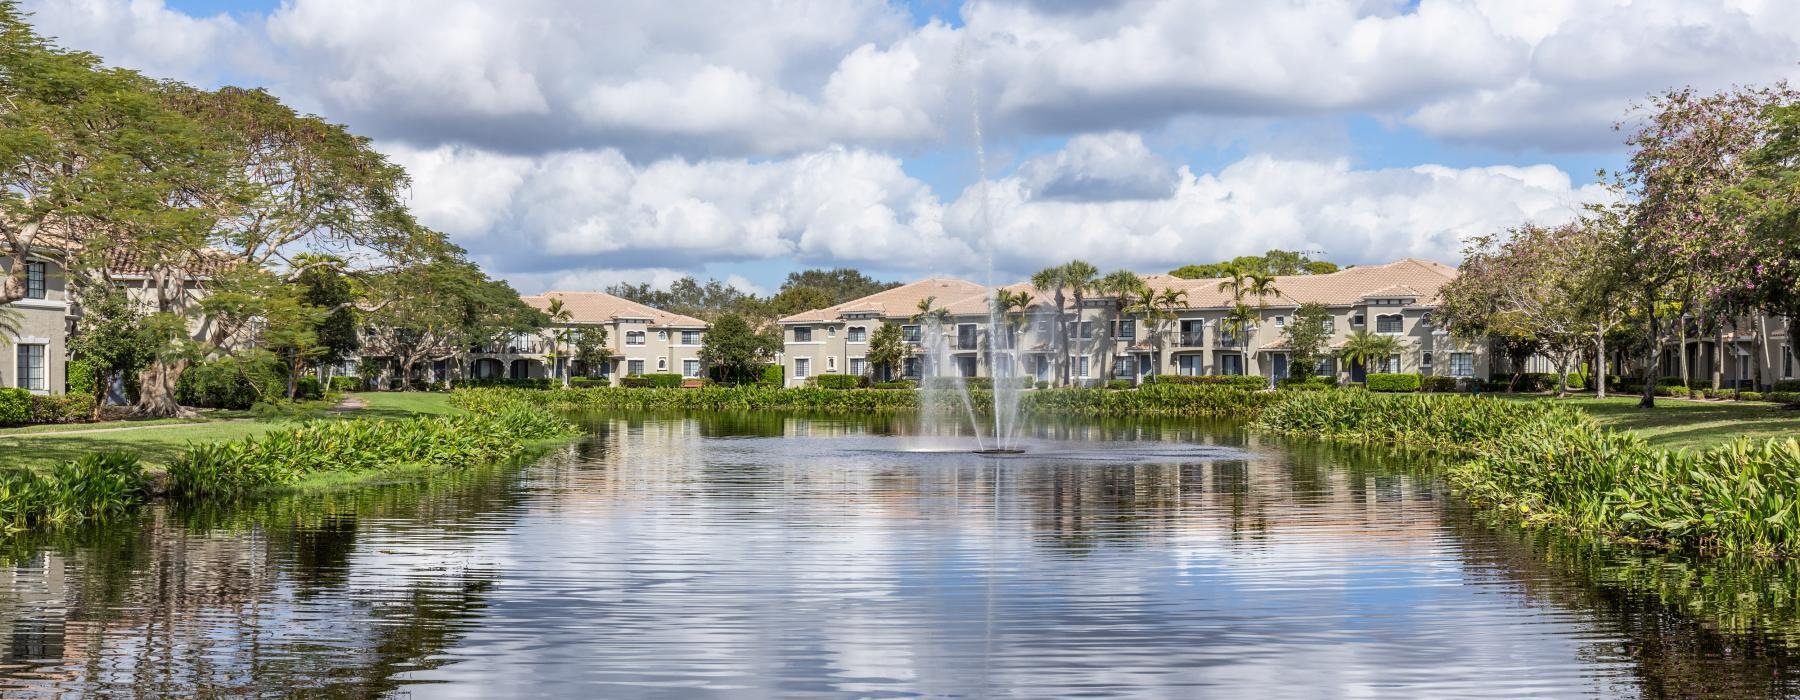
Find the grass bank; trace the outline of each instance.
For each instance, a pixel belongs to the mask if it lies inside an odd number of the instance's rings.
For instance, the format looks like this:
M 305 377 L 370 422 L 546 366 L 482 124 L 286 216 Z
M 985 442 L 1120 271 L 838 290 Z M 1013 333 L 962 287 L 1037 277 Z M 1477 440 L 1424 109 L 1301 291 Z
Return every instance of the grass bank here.
M 133 507 L 165 489 L 186 497 L 234 496 L 268 489 L 345 484 L 364 478 L 500 462 L 523 455 L 536 443 L 575 435 L 576 427 L 546 410 L 515 402 L 471 412 L 450 405 L 445 394 L 367 395 L 357 397 L 364 406 L 356 411 L 331 411 L 319 406 L 249 418 L 216 418 L 206 422 L 21 433 L 0 438 L 26 444 L 26 448 L 0 451 L 15 461 L 0 468 L 0 530 L 15 531 L 100 518 Z
M 366 404 L 361 410 L 339 413 L 332 412 L 330 403 L 314 402 L 292 411 L 259 415 L 246 411 L 212 411 L 197 419 L 163 419 L 114 421 L 86 424 L 32 426 L 0 430 L 0 470 L 23 468 L 46 469 L 56 464 L 76 460 L 89 454 L 119 452 L 133 454 L 149 468 L 165 465 L 193 444 L 234 440 L 262 434 L 302 420 L 399 419 L 417 416 L 462 413 L 462 409 L 452 406 L 446 393 L 371 392 L 351 395 Z
M 512 402 L 524 402 L 534 406 L 562 410 L 597 409 L 622 410 L 783 411 L 795 411 L 828 414 L 852 414 L 918 411 L 923 392 L 911 390 L 791 388 L 739 386 L 689 389 L 590 388 L 543 390 L 503 388 L 479 388 L 454 391 L 452 403 L 463 408 L 481 409 Z M 1286 392 L 1264 392 L 1217 386 L 1155 385 L 1129 391 L 1101 389 L 1050 389 L 1025 392 L 1019 397 L 1022 411 L 1063 415 L 1124 415 L 1254 417 L 1263 408 L 1281 401 Z M 985 410 L 992 405 L 992 393 L 984 388 L 971 390 L 975 410 Z M 945 410 L 964 411 L 960 401 L 947 397 L 939 403 Z

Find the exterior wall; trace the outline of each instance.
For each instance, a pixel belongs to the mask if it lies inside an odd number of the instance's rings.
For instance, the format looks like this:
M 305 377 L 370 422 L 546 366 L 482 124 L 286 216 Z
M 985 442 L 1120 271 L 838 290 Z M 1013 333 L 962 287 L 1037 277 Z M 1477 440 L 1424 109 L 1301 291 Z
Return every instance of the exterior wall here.
M 1111 299 L 1086 300 L 1082 308 L 1066 308 L 1065 320 L 1073 334 L 1069 342 L 1069 372 L 1073 384 L 1096 384 L 1116 378 L 1138 381 L 1150 374 L 1224 374 L 1234 361 L 1240 374 L 1270 377 L 1277 369 L 1276 354 L 1286 354 L 1266 347 L 1281 343 L 1284 324 L 1292 321 L 1296 307 L 1270 307 L 1261 311 L 1262 321 L 1253 328 L 1247 343 L 1228 338 L 1219 331 L 1228 311 L 1224 308 L 1183 310 L 1153 333 L 1161 342 L 1150 342 L 1153 331 L 1137 318 L 1130 339 L 1112 336 L 1113 321 L 1121 317 Z M 1357 331 L 1377 332 L 1377 316 L 1401 316 L 1400 335 L 1408 346 L 1400 358 L 1399 372 L 1450 376 L 1453 352 L 1472 354 L 1470 377 L 1488 377 L 1489 353 L 1483 344 L 1467 345 L 1453 340 L 1442 326 L 1426 322 L 1433 307 L 1398 300 L 1385 304 L 1367 299 L 1356 304 L 1331 307 L 1333 332 L 1327 347 L 1338 347 Z M 866 343 L 848 342 L 848 327 L 865 325 L 871 335 L 884 319 L 869 318 L 783 325 L 784 351 L 782 358 L 787 386 L 803 386 L 807 379 L 796 376 L 797 359 L 806 362 L 809 377 L 825 373 L 848 373 L 852 360 L 866 355 Z M 1038 311 L 1019 336 L 1027 364 L 1020 371 L 1054 382 L 1057 370 L 1051 353 L 1034 349 L 1051 346 L 1054 313 Z M 987 347 L 987 317 L 983 315 L 955 316 L 944 332 L 954 334 L 957 325 L 976 324 L 981 347 Z M 992 374 L 980 352 L 957 348 L 951 334 L 952 357 L 977 356 L 976 377 Z M 1131 356 L 1130 375 L 1114 377 L 1114 365 L 1121 356 Z M 1334 359 L 1333 372 L 1340 382 L 1352 380 L 1351 368 Z M 1077 323 L 1092 323 L 1091 338 L 1081 338 Z M 795 328 L 808 328 L 811 340 L 797 341 Z M 1198 333 L 1182 333 L 1183 324 L 1203 323 Z M 912 326 L 905 318 L 888 318 L 886 322 Z M 1188 371 L 1182 368 L 1183 356 L 1190 357 Z M 1082 357 L 1087 359 L 1087 373 L 1081 372 Z M 1041 365 L 1033 359 L 1038 355 L 1048 360 Z M 1360 314 L 1365 323 L 1352 322 Z
M 619 386 L 622 378 L 634 374 L 674 373 L 685 375 L 688 361 L 698 362 L 704 341 L 704 329 L 653 325 L 647 322 L 633 319 L 619 319 L 599 324 L 569 323 L 558 328 L 602 328 L 607 334 L 606 350 L 609 357 L 606 366 L 595 372 L 608 378 L 610 385 Z M 485 359 L 499 362 L 500 378 L 512 378 L 514 362 L 524 371 L 526 378 L 553 378 L 561 376 L 557 368 L 570 360 L 565 356 L 573 352 L 572 343 L 565 343 L 561 351 L 565 357 L 551 360 L 552 330 L 546 329 L 542 334 L 520 338 L 468 354 L 461 360 L 465 378 L 480 379 Z M 683 331 L 701 333 L 694 343 L 683 343 Z M 636 334 L 642 332 L 642 344 L 633 344 Z M 702 365 L 698 376 L 706 376 Z
M 45 260 L 45 297 L 41 299 L 21 299 L 5 306 L 18 314 L 20 330 L 16 337 L 7 337 L 0 345 L 0 387 L 19 387 L 18 360 L 21 345 L 44 345 L 44 389 L 33 393 L 65 394 L 67 346 L 70 318 L 66 277 L 61 266 L 53 261 Z M 0 271 L 10 273 L 13 260 L 0 257 Z

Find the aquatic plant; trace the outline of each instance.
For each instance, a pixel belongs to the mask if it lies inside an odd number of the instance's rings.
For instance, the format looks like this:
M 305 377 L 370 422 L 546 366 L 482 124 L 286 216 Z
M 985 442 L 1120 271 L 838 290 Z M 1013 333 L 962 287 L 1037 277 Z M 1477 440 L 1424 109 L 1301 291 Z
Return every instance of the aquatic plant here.
M 117 453 L 93 453 L 74 460 L 55 464 L 46 470 L 16 469 L 0 471 L 0 528 L 10 533 L 34 527 L 68 525 L 84 521 L 102 519 L 124 511 L 142 501 L 145 495 L 143 467 L 135 456 Z

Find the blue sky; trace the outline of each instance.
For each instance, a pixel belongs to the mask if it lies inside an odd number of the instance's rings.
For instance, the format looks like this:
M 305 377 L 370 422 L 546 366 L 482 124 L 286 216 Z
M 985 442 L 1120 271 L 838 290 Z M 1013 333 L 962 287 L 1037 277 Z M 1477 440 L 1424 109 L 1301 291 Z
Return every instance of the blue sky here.
M 414 211 L 523 290 L 599 288 L 620 281 L 666 282 L 692 272 L 771 290 L 789 269 L 847 264 L 897 278 L 938 274 L 1013 277 L 1073 257 L 1147 273 L 1276 247 L 1322 251 L 1343 263 L 1373 263 L 1409 255 L 1455 262 L 1463 238 L 1523 224 L 1564 221 L 1605 193 L 1592 173 L 1625 163 L 1614 124 L 1649 93 L 1684 84 L 1706 89 L 1800 77 L 1800 4 L 1734 5 L 1722 0 L 1568 0 L 1532 4 L 1485 0 L 1322 0 L 1306 4 L 1179 0 L 920 0 L 787 4 L 772 0 L 621 0 L 605 3 L 475 0 L 450 4 L 404 0 L 25 0 L 45 34 L 161 78 L 256 85 L 364 134 L 414 175 Z M 976 189 L 970 95 L 979 94 L 991 184 Z

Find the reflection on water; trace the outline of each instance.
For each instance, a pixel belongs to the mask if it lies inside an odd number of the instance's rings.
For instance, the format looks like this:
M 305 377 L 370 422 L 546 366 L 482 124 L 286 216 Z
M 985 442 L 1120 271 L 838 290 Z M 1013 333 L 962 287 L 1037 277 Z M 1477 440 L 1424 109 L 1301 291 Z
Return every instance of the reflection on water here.
M 919 448 L 906 418 L 831 419 L 767 414 L 592 416 L 593 436 L 526 467 L 477 470 L 434 481 L 213 508 L 154 507 L 131 521 L 8 543 L 0 573 L 0 688 L 51 693 L 285 695 L 305 692 L 447 696 L 1093 695 L 1186 697 L 1256 688 L 1259 696 L 1611 694 L 1741 697 L 1792 693 L 1797 573 L 1792 564 L 1678 561 L 1490 525 L 1447 496 L 1424 455 L 1254 439 L 1227 423 L 1042 421 L 1027 432 L 1032 454 L 999 459 Z

